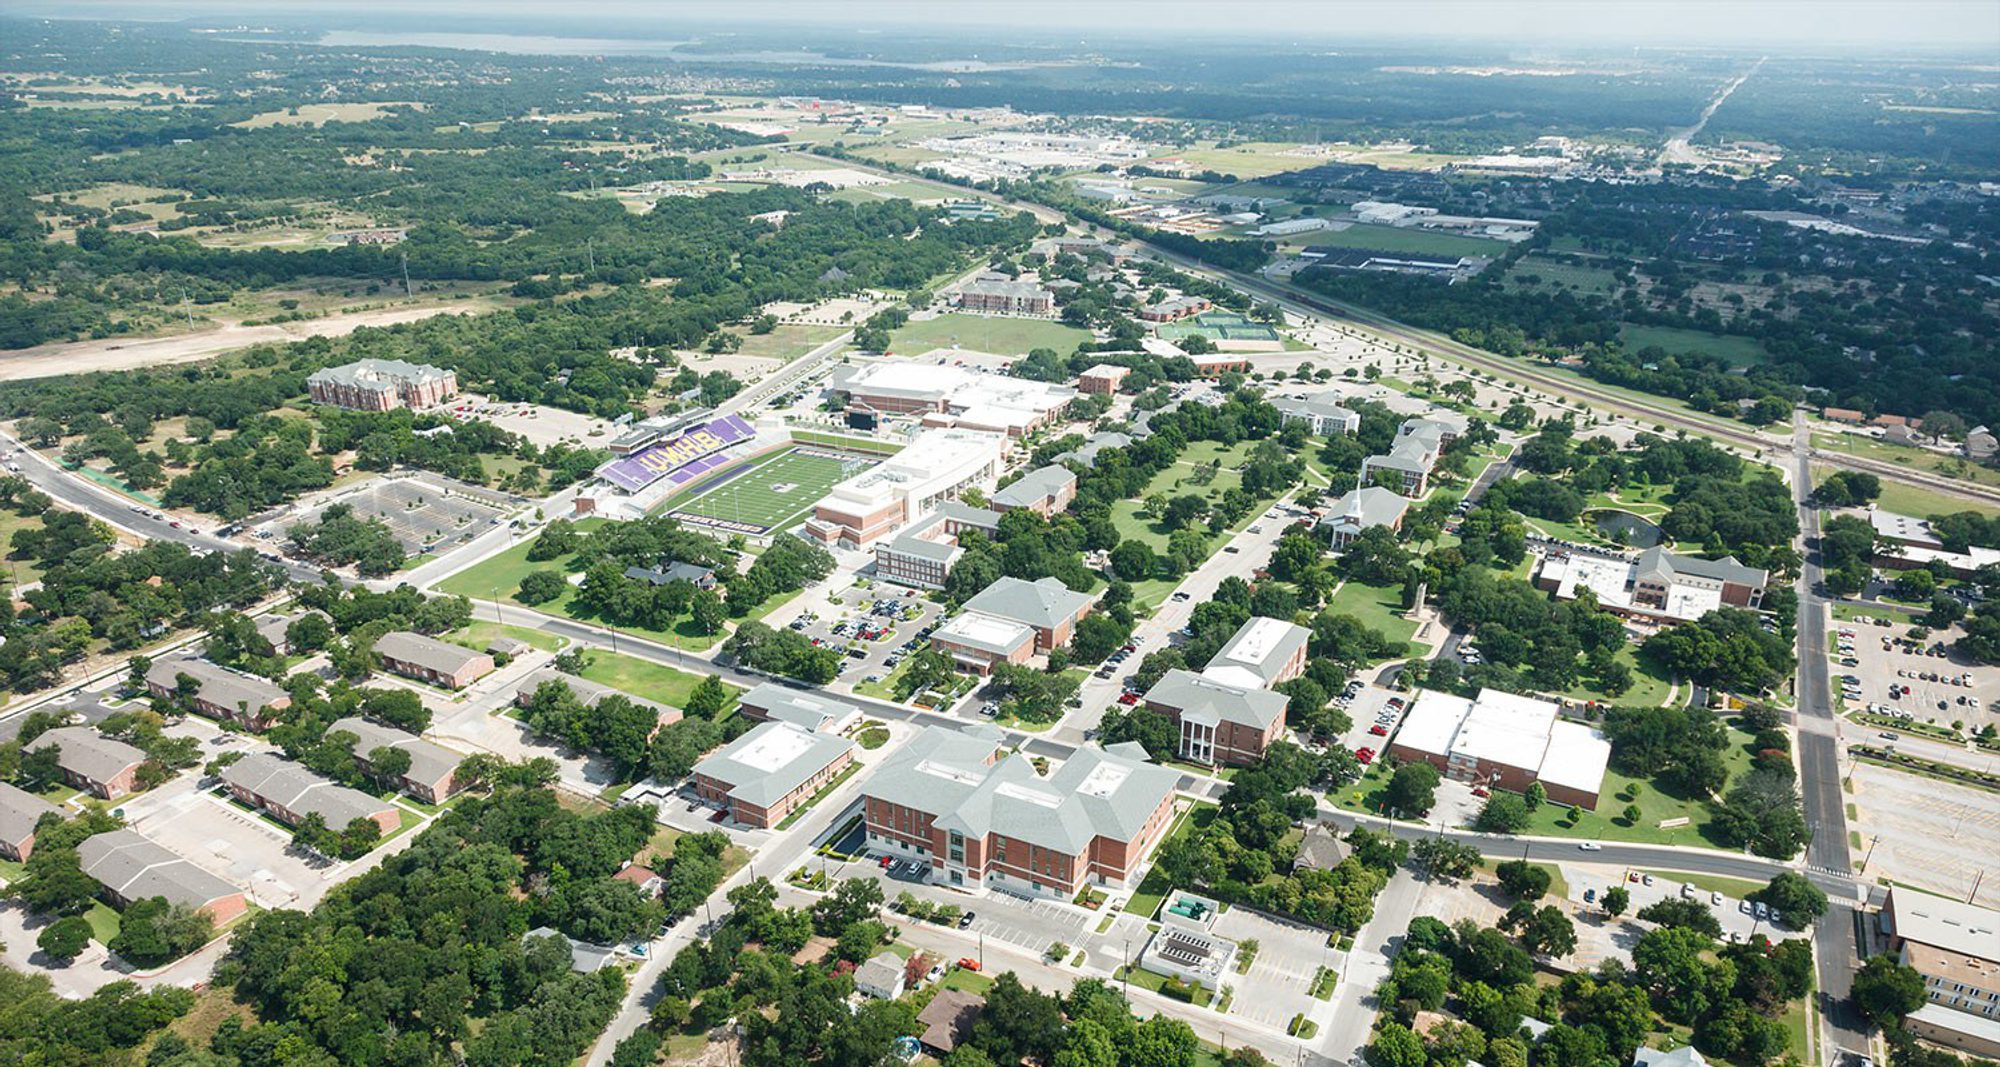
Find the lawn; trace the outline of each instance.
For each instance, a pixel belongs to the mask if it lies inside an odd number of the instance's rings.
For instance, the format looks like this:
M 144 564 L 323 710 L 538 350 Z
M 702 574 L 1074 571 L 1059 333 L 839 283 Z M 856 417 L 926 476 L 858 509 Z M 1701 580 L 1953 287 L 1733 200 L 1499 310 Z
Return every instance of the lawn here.
M 1959 456 L 1945 454 L 1913 446 L 1900 445 L 1864 435 L 1827 431 L 1813 431 L 1810 437 L 1814 448 L 1892 464 L 1972 483 L 1991 486 L 2000 484 L 2000 470 L 1970 462 Z
M 956 347 L 1006 356 L 1020 356 L 1035 348 L 1050 348 L 1064 355 L 1073 352 L 1079 344 L 1092 339 L 1091 332 L 1050 320 L 965 314 L 953 312 L 925 321 L 911 321 L 892 335 L 891 352 L 902 355 L 919 355 L 934 349 Z
M 1130 984 L 1155 993 L 1161 993 L 1168 979 L 1163 976 L 1134 965 L 1128 968 L 1120 966 L 1113 974 L 1113 980 L 1128 980 Z M 1207 1007 L 1213 999 L 1213 993 L 1205 987 L 1197 986 L 1192 987 L 1193 996 L 1192 1003 L 1199 1007 Z
M 576 594 L 575 586 L 569 586 L 557 599 L 532 607 L 517 598 L 521 579 L 533 571 L 548 570 L 564 573 L 572 557 L 567 556 L 540 562 L 529 562 L 527 556 L 534 543 L 532 539 L 498 553 L 438 583 L 437 588 L 440 592 L 465 596 L 476 601 L 501 601 L 528 610 L 584 621 L 592 620 L 569 610 Z M 632 626 L 619 627 L 619 631 L 683 649 L 697 650 L 706 649 L 722 639 L 723 634 L 704 634 L 695 629 L 690 616 L 682 616 L 671 633 Z M 587 519 L 576 523 L 580 530 L 590 529 L 605 520 Z M 522 636 L 511 632 L 516 628 L 508 627 L 509 636 Z
M 567 643 L 566 639 L 534 629 L 494 622 L 476 621 L 448 635 L 447 639 L 460 645 L 482 651 L 496 640 L 507 638 L 519 640 L 546 651 L 558 651 Z
M 752 333 L 745 330 L 730 330 L 743 340 L 736 354 L 763 358 L 781 359 L 788 362 L 803 356 L 816 347 L 841 335 L 847 330 L 838 326 L 810 324 L 784 324 L 765 334 Z
M 1705 892 L 1720 892 L 1729 898 L 1742 899 L 1765 888 L 1765 883 L 1744 879 L 1716 875 L 1649 869 L 1642 872 L 1671 883 L 1682 882 L 1693 884 L 1698 890 Z
M 1382 632 L 1392 640 L 1407 645 L 1416 632 L 1418 624 L 1404 616 L 1401 587 L 1379 587 L 1348 580 L 1328 601 L 1325 610 L 1338 614 L 1352 615 L 1368 627 Z M 1399 658 L 1404 652 L 1386 658 Z
M 705 676 L 618 653 L 601 650 L 592 651 L 581 677 L 676 708 L 685 708 L 689 695 Z M 724 683 L 731 696 L 725 710 L 734 707 L 736 698 L 744 691 L 739 687 Z
M 1586 677 L 1570 688 L 1555 694 L 1573 700 L 1588 701 L 1593 700 L 1628 706 L 1653 706 L 1664 704 L 1673 690 L 1672 681 L 1655 666 L 1637 656 L 1635 646 L 1627 644 L 1619 649 L 1616 658 L 1632 670 L 1633 682 L 1631 688 L 1614 698 L 1594 686 L 1594 679 Z
M 954 966 L 940 979 L 939 984 L 941 988 L 956 990 L 982 996 L 994 986 L 995 979 L 980 973 Z
M 1705 833 L 1712 818 L 1707 803 L 1673 796 L 1649 781 L 1639 781 L 1639 796 L 1631 799 L 1627 791 L 1635 781 L 1613 768 L 1606 771 L 1596 812 L 1586 810 L 1574 826 L 1568 824 L 1568 808 L 1549 803 L 1536 810 L 1523 834 L 1700 847 L 1719 847 Z M 1732 727 L 1724 761 L 1731 781 L 1749 769 L 1750 761 L 1749 735 Z M 1630 803 L 1640 808 L 1640 817 L 1633 825 L 1626 825 L 1621 814 Z M 1690 819 L 1687 825 L 1660 829 L 1659 822 L 1679 818 Z
M 1125 906 L 1125 911 L 1147 917 L 1152 916 L 1159 908 L 1166 894 L 1173 888 L 1156 866 L 1149 870 L 1145 878 Z M 1208 823 L 1218 809 L 1215 804 L 1197 803 L 1178 815 L 1155 853 L 1173 841 L 1185 837 L 1195 829 Z
M 1733 366 L 1746 366 L 1767 362 L 1769 355 L 1760 342 L 1752 338 L 1689 329 L 1629 324 L 1620 326 L 1619 339 L 1628 352 L 1636 353 L 1644 348 L 1657 346 L 1670 354 L 1695 353 L 1720 357 Z
M 1876 503 L 1883 510 L 1926 519 L 1933 515 L 1972 511 L 1989 517 L 2000 516 L 2000 506 L 1965 499 L 1915 485 L 1902 483 L 1891 478 L 1882 478 L 1881 491 Z M 1813 477 L 1816 484 L 1834 471 L 1834 467 L 1814 464 Z
M 1600 267 L 1576 265 L 1534 255 L 1530 255 L 1522 258 L 1505 278 L 1511 288 L 1539 289 L 1546 292 L 1560 287 L 1586 294 L 1609 295 L 1615 284 L 1614 273 L 1609 269 Z M 1533 275 L 1541 279 L 1539 286 L 1529 286 L 1522 280 L 1525 275 Z
M 1409 253 L 1421 255 L 1500 257 L 1511 247 L 1504 242 L 1459 236 L 1414 228 L 1356 224 L 1341 230 L 1323 230 L 1301 236 L 1300 240 L 1310 246 L 1360 249 L 1392 253 Z
M 90 909 L 84 916 L 92 930 L 92 939 L 106 946 L 116 937 L 121 928 L 121 915 L 102 901 L 93 901 Z
M 1240 485 L 1241 477 L 1236 468 L 1244 462 L 1251 446 L 1248 441 L 1229 446 L 1204 441 L 1191 443 L 1183 452 L 1178 462 L 1155 475 L 1138 499 L 1115 502 L 1112 508 L 1112 519 L 1122 539 L 1136 539 L 1146 543 L 1156 551 L 1165 551 L 1170 533 L 1164 526 L 1139 514 L 1145 497 L 1158 493 L 1171 497 L 1195 494 L 1215 501 L 1229 489 Z M 1205 469 L 1212 461 L 1221 464 L 1211 479 L 1206 475 Z

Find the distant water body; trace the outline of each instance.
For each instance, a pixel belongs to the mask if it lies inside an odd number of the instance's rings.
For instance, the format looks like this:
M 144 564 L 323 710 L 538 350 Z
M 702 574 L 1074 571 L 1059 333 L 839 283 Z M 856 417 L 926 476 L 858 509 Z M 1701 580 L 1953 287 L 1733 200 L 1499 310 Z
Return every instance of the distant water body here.
M 894 67 L 935 72 L 966 73 L 1011 70 L 1058 64 L 1027 61 L 994 63 L 976 59 L 955 59 L 926 62 L 903 62 L 851 57 L 832 57 L 808 50 L 782 51 L 708 52 L 683 50 L 691 41 L 442 32 L 385 33 L 358 31 L 327 31 L 320 36 L 319 44 L 337 47 L 428 47 L 529 55 L 557 55 L 572 56 L 627 55 L 654 56 L 690 63 L 795 64 L 841 67 Z

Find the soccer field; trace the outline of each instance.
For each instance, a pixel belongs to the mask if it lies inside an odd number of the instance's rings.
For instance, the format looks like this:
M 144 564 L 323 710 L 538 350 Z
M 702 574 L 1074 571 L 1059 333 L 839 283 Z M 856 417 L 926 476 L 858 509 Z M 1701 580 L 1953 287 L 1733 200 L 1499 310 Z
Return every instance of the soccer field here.
M 673 504 L 669 513 L 685 522 L 753 535 L 788 528 L 798 522 L 833 485 L 876 464 L 879 460 L 801 445 L 737 473 L 724 473 L 686 499 Z

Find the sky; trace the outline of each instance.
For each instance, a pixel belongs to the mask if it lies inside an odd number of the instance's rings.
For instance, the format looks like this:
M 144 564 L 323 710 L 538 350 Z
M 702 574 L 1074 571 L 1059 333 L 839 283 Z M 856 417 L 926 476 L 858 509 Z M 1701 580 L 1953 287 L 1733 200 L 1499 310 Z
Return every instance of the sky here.
M 1930 45 L 2000 51 L 2000 3 L 1995 0 L 1394 0 L 834 0 L 595 0 L 580 10 L 569 0 L 16 0 L 6 5 L 19 14 L 65 17 L 132 17 L 166 19 L 228 15 L 253 19 L 282 13 L 305 20 L 322 13 L 428 15 L 440 22 L 434 29 L 466 29 L 465 16 L 563 17 L 564 12 L 654 25 L 679 18 L 794 26 L 943 28 L 982 26 L 1028 27 L 1055 32 L 1199 35 L 1209 33 L 1340 39 L 1475 39 L 1493 42 L 1630 45 L 1708 45 L 1757 48 L 1893 45 Z

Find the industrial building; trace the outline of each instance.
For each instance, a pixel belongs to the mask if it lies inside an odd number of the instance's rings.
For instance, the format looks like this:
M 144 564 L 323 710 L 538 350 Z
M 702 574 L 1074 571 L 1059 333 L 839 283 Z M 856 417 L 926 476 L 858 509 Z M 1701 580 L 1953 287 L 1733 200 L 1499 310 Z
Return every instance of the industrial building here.
M 867 840 L 870 847 L 929 861 L 938 883 L 970 891 L 997 889 L 1019 895 L 1068 900 L 1088 884 L 1118 888 L 1134 883 L 1146 857 L 1168 829 L 1179 772 L 1147 763 L 1137 746 L 1115 746 L 1110 750 L 1081 748 L 1045 779 L 1027 757 L 1017 754 L 999 760 L 996 738 L 934 726 L 926 729 L 881 766 L 863 786 Z
M 422 409 L 437 406 L 458 394 L 456 372 L 425 364 L 414 364 L 399 360 L 365 359 L 356 362 L 315 372 L 306 379 L 309 395 L 314 402 L 355 410 L 382 412 L 401 408 Z
M 866 548 L 903 527 L 927 517 L 971 487 L 990 493 L 996 484 L 1006 440 L 1003 435 L 959 429 L 922 431 L 904 450 L 886 462 L 835 485 L 818 504 L 804 528 L 807 536 L 828 546 Z
M 1581 724 L 1560 720 L 1556 703 L 1488 689 L 1469 699 L 1434 690 L 1421 690 L 1386 751 L 1397 760 L 1429 762 L 1450 779 L 1518 792 L 1539 781 L 1555 803 L 1595 809 L 1610 754 L 1610 745 L 1599 731 Z
M 854 741 L 806 729 L 786 721 L 766 721 L 702 760 L 693 768 L 692 779 L 697 793 L 706 801 L 724 807 L 734 821 L 761 829 L 775 826 L 841 774 L 854 761 Z

